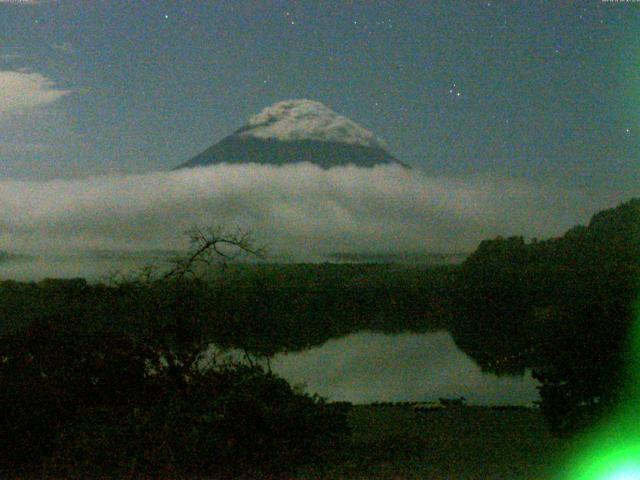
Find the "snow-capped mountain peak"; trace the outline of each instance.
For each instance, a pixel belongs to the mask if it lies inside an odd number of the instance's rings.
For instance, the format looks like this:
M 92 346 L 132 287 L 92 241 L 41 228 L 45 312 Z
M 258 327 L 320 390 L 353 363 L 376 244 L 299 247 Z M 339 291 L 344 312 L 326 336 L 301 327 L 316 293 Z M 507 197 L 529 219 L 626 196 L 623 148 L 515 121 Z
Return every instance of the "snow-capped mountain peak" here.
M 323 168 L 331 168 L 336 166 L 351 165 L 359 167 L 371 167 L 381 164 L 396 164 L 406 166 L 387 151 L 382 141 L 371 132 L 345 117 L 338 114 L 319 102 L 304 99 L 282 101 L 274 104 L 251 117 L 246 125 L 213 145 L 206 150 L 180 165 L 176 168 L 185 168 L 225 163 L 230 164 L 252 163 L 259 164 L 281 165 L 305 162 L 317 165 Z
M 243 129 L 240 135 L 266 139 L 274 139 L 284 141 L 312 140 L 343 143 L 378 148 L 384 148 L 384 143 L 371 132 L 349 119 L 335 112 L 319 102 L 305 99 L 281 101 L 270 106 L 250 118 L 248 125 Z

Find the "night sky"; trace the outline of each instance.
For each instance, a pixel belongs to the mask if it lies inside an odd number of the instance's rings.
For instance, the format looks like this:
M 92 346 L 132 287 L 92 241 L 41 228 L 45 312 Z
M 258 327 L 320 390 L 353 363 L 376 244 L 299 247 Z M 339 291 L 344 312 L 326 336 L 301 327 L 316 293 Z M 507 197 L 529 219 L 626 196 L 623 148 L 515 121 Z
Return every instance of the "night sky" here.
M 639 195 L 640 175 L 640 3 L 591 0 L 578 2 L 548 1 L 319 2 L 253 1 L 179 2 L 113 1 L 0 1 L 0 178 L 35 180 L 82 178 L 105 174 L 131 174 L 170 169 L 197 154 L 246 123 L 249 116 L 278 101 L 299 97 L 317 100 L 382 137 L 395 156 L 431 177 L 466 180 L 480 176 L 523 181 L 560 191 L 572 190 L 591 200 L 579 217 Z
M 17 120 L 2 125 L 1 143 L 12 143 L 14 152 L 3 152 L 3 169 L 8 175 L 39 176 L 39 163 L 47 174 L 65 176 L 108 171 L 147 171 L 169 167 L 187 159 L 244 124 L 250 115 L 279 100 L 298 97 L 317 100 L 377 133 L 398 157 L 431 173 L 466 175 L 477 172 L 546 177 L 557 174 L 573 181 L 602 182 L 613 170 L 633 172 L 640 132 L 638 90 L 640 82 L 640 4 L 618 4 L 596 1 L 570 2 L 238 2 L 43 2 L 34 5 L 7 1 L 0 3 L 0 70 L 40 73 L 58 88 L 71 91 L 48 109 L 55 110 L 55 118 L 31 119 L 23 125 Z M 17 139 L 46 150 L 37 153 L 21 147 Z

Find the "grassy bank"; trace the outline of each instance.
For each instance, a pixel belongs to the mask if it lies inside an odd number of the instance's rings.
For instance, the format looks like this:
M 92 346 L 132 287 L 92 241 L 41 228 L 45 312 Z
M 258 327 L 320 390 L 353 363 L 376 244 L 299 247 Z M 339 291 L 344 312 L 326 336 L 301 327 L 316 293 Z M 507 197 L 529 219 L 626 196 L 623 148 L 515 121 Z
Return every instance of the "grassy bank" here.
M 523 410 L 496 410 L 486 407 L 463 407 L 419 414 L 406 406 L 366 406 L 353 406 L 349 419 L 353 429 L 353 437 L 334 464 L 321 468 L 310 468 L 300 473 L 297 479 L 386 479 L 509 480 L 541 480 L 550 478 L 550 468 L 556 465 L 568 445 L 566 441 L 551 436 L 539 411 L 531 409 Z

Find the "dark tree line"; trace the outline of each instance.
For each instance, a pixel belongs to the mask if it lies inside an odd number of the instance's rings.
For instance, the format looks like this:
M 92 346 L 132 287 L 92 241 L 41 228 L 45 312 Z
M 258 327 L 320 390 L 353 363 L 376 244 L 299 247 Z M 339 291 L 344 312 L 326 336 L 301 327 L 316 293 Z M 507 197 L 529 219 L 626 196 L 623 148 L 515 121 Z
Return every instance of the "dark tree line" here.
M 624 390 L 629 334 L 634 318 L 633 304 L 638 291 L 640 273 L 640 199 L 634 199 L 615 208 L 595 214 L 587 227 L 577 226 L 559 238 L 526 243 L 522 237 L 500 238 L 483 242 L 462 266 L 455 289 L 458 312 L 452 330 L 457 343 L 487 370 L 502 373 L 515 373 L 532 367 L 534 376 L 541 381 L 541 405 L 553 428 L 559 432 L 575 430 L 610 410 L 620 401 Z

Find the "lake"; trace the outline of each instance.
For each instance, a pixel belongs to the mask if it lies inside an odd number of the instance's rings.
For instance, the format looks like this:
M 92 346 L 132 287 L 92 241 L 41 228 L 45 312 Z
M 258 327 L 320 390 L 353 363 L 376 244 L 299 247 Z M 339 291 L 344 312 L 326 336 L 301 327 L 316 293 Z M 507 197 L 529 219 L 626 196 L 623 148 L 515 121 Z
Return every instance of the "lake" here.
M 361 332 L 328 341 L 324 345 L 301 352 L 276 355 L 271 362 L 272 370 L 294 384 L 304 384 L 307 392 L 316 393 L 331 400 L 357 403 L 436 400 L 440 397 L 466 397 L 469 404 L 486 405 L 502 404 L 529 405 L 540 397 L 536 388 L 538 382 L 531 378 L 529 371 L 522 377 L 502 376 L 482 373 L 480 367 L 457 347 L 449 333 L 442 331 L 422 334 L 405 333 L 393 335 L 369 332 Z

